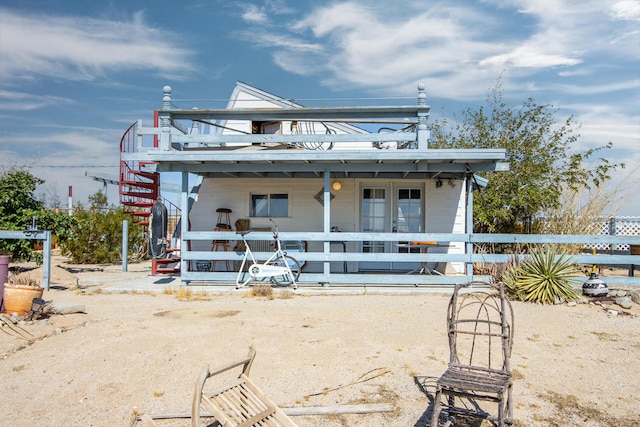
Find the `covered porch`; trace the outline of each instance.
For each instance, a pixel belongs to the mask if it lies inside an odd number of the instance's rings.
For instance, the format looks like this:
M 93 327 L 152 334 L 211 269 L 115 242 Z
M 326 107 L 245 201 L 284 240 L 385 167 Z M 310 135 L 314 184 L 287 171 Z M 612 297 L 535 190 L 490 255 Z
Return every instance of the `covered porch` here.
M 487 183 L 476 172 L 506 170 L 505 151 L 492 149 L 446 150 L 429 148 L 426 122 L 429 113 L 424 87 L 420 86 L 415 106 L 206 109 L 175 109 L 172 105 L 170 88 L 166 88 L 157 126 L 148 128 L 138 125 L 139 144 L 135 152 L 123 154 L 123 159 L 145 163 L 149 172 L 178 172 L 181 178 L 180 208 L 183 213 L 180 234 L 180 276 L 182 284 L 227 284 L 235 281 L 242 254 L 232 251 L 214 251 L 207 248 L 213 240 L 238 241 L 236 231 L 214 231 L 215 208 L 209 205 L 209 222 L 193 217 L 194 191 L 190 186 L 189 177 L 195 175 L 207 182 L 207 194 L 213 196 L 230 188 L 243 189 L 248 198 L 254 183 L 290 188 L 292 200 L 304 193 L 304 201 L 292 203 L 286 218 L 277 218 L 281 241 L 306 241 L 306 251 L 295 253 L 295 258 L 309 266 L 302 270 L 298 285 L 400 285 L 423 286 L 451 284 L 466 280 L 473 275 L 472 260 L 473 189 Z M 442 188 L 443 193 L 457 187 L 453 205 L 443 210 L 432 205 L 430 214 L 457 218 L 462 225 L 447 232 L 432 232 L 424 219 L 418 232 L 408 232 L 390 221 L 381 231 L 362 220 L 363 205 L 355 206 L 369 188 L 421 188 L 425 192 Z M 393 127 L 399 131 L 372 133 L 334 133 L 318 134 L 194 132 L 186 131 L 189 122 L 215 124 L 219 130 L 232 121 L 248 121 L 252 123 L 339 123 Z M 198 271 L 194 264 L 207 260 L 228 261 L 234 267 L 223 271 Z M 272 232 L 253 231 L 244 237 L 250 242 L 273 240 Z M 331 143 L 333 150 L 315 150 L 300 148 L 311 143 Z M 350 199 L 340 201 L 333 186 L 337 181 Z M 441 250 L 425 252 L 419 242 L 434 242 Z M 145 146 L 144 137 L 158 137 L 158 147 Z M 244 201 L 237 204 L 239 217 L 248 216 Z M 313 206 L 314 220 L 305 222 L 300 217 L 308 218 L 309 203 Z M 304 189 L 308 187 L 318 188 L 314 201 Z M 352 149 L 354 143 L 366 144 L 367 149 Z M 336 232 L 335 226 L 342 223 L 350 224 Z M 445 267 L 454 263 L 462 267 L 453 270 Z M 262 251 L 259 256 L 266 259 L 271 253 Z M 378 149 L 390 143 L 395 149 Z M 252 223 L 269 218 L 251 218 Z M 206 194 L 198 194 L 200 204 Z M 426 205 L 421 195 L 421 210 Z M 207 225 L 189 227 L 200 222 Z

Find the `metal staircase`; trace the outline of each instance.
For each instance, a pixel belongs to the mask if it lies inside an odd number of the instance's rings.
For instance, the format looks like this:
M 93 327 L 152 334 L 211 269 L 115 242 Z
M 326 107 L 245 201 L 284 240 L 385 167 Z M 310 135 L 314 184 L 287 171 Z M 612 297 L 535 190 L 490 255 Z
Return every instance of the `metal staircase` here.
M 175 234 L 181 215 L 181 211 L 176 205 L 160 196 L 160 174 L 152 170 L 153 162 L 132 161 L 123 159 L 121 154 L 136 152 L 138 141 L 138 122 L 134 122 L 123 135 L 120 142 L 120 149 L 119 200 L 125 211 L 134 218 L 134 224 L 148 227 L 152 207 L 159 199 L 166 205 L 168 216 L 168 226 L 167 235 L 169 243 L 175 240 L 171 238 Z M 152 274 L 167 273 L 174 273 L 180 270 L 175 268 L 161 268 L 167 264 L 179 263 L 180 258 L 175 256 L 175 252 L 179 252 L 179 249 L 167 248 L 167 254 L 172 258 L 165 260 L 154 260 Z M 153 142 L 154 147 L 158 147 L 158 138 L 154 135 Z M 154 118 L 157 127 L 157 111 Z
M 138 161 L 122 160 L 122 153 L 136 152 L 138 122 L 134 122 L 127 130 L 121 138 L 120 147 L 121 157 L 120 164 L 119 187 L 120 203 L 124 206 L 125 212 L 131 215 L 135 218 L 135 224 L 149 226 L 149 218 L 153 204 L 158 200 L 159 194 L 160 178 L 158 173 L 145 170 L 149 163 Z

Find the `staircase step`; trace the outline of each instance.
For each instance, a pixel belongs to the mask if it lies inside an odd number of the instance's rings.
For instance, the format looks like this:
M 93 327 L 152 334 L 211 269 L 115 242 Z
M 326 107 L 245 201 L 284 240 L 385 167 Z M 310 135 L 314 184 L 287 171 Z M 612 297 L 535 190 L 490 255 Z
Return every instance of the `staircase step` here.
M 137 200 L 135 201 L 122 201 L 121 204 L 125 206 L 128 206 L 140 208 L 152 208 L 155 203 L 156 202 L 150 201 L 143 201 Z
M 130 215 L 139 217 L 148 218 L 151 214 L 151 212 L 149 211 L 127 211 L 129 212 L 125 212 Z
M 149 172 L 140 170 L 131 170 L 130 172 L 134 175 L 143 177 L 148 179 L 155 180 L 158 178 L 158 174 L 153 172 Z
M 152 275 L 161 274 L 169 274 L 176 273 L 180 272 L 180 258 L 164 258 L 160 259 L 152 259 Z M 178 263 L 178 265 L 173 267 L 160 267 L 168 264 L 172 264 L 174 263 Z
M 132 187 L 151 189 L 156 189 L 158 185 L 156 182 L 147 182 L 132 180 L 123 180 L 122 182 L 121 180 L 121 185 L 126 185 Z
M 149 200 L 157 200 L 157 194 L 156 192 L 152 192 L 130 191 L 121 191 L 120 194 L 126 196 L 141 198 Z

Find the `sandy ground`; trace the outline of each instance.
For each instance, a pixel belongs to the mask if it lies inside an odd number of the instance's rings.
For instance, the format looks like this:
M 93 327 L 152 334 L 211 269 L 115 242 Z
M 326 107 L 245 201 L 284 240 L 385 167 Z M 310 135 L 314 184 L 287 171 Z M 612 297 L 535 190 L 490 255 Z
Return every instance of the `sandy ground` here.
M 84 313 L 51 316 L 47 321 L 18 325 L 31 340 L 0 333 L 0 375 L 4 397 L 0 399 L 1 426 L 135 426 L 135 414 L 189 413 L 194 382 L 203 365 L 219 366 L 245 355 L 251 344 L 258 352 L 252 371 L 253 378 L 274 401 L 284 407 L 373 403 L 393 403 L 394 413 L 294 417 L 301 426 L 427 426 L 434 379 L 444 371 L 448 357 L 445 317 L 448 295 L 428 293 L 409 295 L 295 295 L 288 291 L 277 291 L 273 299 L 251 296 L 247 292 L 210 295 L 192 294 L 177 291 L 106 293 L 110 284 L 147 276 L 149 263 L 132 265 L 128 274 L 105 271 L 81 271 L 72 273 L 58 268 L 53 260 L 52 287 L 43 297 L 58 303 L 84 304 Z M 637 400 L 640 375 L 640 305 L 614 315 L 595 304 L 543 306 L 513 302 L 516 332 L 512 359 L 516 426 L 635 426 L 640 424 L 640 407 Z M 158 421 L 160 426 L 189 425 L 189 421 Z

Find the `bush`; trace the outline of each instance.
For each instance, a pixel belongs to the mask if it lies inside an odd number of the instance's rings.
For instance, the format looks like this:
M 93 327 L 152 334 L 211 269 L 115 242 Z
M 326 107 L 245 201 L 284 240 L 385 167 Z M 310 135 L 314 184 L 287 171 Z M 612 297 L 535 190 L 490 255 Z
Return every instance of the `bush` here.
M 68 238 L 61 243 L 62 253 L 70 258 L 71 262 L 79 264 L 98 264 L 113 263 L 121 261 L 122 247 L 122 226 L 123 220 L 132 218 L 120 207 L 109 207 L 103 193 L 99 192 L 89 197 L 90 205 L 86 210 L 80 203 L 74 209 L 73 220 L 70 225 Z M 133 258 L 140 258 L 145 252 L 140 248 L 145 248 L 145 239 L 143 226 L 131 225 L 129 231 L 128 247 L 133 254 Z
M 576 281 L 576 271 L 571 258 L 564 254 L 559 255 L 554 247 L 547 246 L 542 248 L 533 248 L 530 253 L 530 257 L 512 268 L 506 270 L 502 276 L 506 291 L 513 299 L 544 304 L 552 304 L 559 300 L 573 300 L 579 297 L 581 293 L 572 286 Z

